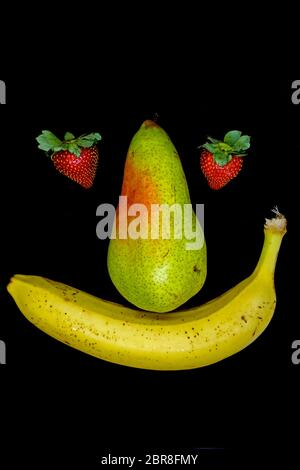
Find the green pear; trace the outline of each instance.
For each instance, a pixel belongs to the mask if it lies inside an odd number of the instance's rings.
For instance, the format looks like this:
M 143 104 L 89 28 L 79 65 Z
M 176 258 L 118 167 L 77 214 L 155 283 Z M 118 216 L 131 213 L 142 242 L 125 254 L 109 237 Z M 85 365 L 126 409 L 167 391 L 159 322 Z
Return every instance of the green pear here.
M 139 308 L 154 312 L 167 312 L 175 309 L 199 292 L 206 278 L 206 247 L 202 228 L 192 208 L 188 187 L 179 156 L 167 133 L 153 121 L 146 120 L 131 141 L 125 164 L 121 198 L 115 215 L 114 224 L 108 251 L 108 270 L 112 281 L 120 293 L 130 302 Z

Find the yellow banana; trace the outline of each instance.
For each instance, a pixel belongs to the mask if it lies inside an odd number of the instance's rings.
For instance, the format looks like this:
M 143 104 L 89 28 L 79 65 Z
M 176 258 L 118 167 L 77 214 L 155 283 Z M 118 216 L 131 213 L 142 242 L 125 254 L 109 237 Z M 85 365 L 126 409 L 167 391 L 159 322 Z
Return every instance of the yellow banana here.
M 104 360 L 132 367 L 157 370 L 176 370 L 196 368 L 214 363 L 232 355 L 249 345 L 262 333 L 269 323 L 275 310 L 276 298 L 274 283 L 274 273 L 278 254 L 282 239 L 286 231 L 286 219 L 277 212 L 275 218 L 266 221 L 264 245 L 258 264 L 252 275 L 219 297 L 201 306 L 172 313 L 158 314 L 133 309 L 97 298 L 74 288 L 42 277 L 15 274 L 8 286 L 8 290 L 27 319 L 44 332 L 68 345 Z

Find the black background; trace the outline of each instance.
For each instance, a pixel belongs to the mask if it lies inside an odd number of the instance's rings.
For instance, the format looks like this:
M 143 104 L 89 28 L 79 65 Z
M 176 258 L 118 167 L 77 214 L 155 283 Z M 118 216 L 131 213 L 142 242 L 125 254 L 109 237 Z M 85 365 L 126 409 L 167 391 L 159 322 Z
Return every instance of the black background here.
M 0 108 L 1 126 L 1 189 L 0 338 L 7 344 L 7 365 L 0 368 L 1 390 L 16 396 L 7 409 L 9 418 L 6 436 L 17 442 L 22 462 L 42 459 L 69 462 L 82 460 L 92 466 L 107 449 L 129 455 L 143 448 L 156 450 L 213 447 L 231 449 L 233 453 L 243 448 L 279 450 L 287 440 L 289 453 L 293 450 L 298 411 L 296 405 L 298 368 L 291 363 L 291 343 L 300 336 L 296 298 L 297 280 L 292 273 L 294 264 L 297 269 L 295 220 L 297 215 L 300 106 L 291 103 L 291 80 L 267 79 L 205 80 L 200 76 L 188 81 L 174 81 L 175 71 L 164 80 L 156 73 L 149 79 L 126 84 L 116 78 L 109 83 L 100 73 L 91 80 L 76 82 L 65 77 L 55 81 L 39 76 L 22 83 L 7 79 L 7 105 Z M 156 112 L 159 116 L 159 123 L 168 133 L 180 153 L 193 204 L 205 203 L 205 232 L 208 249 L 208 275 L 203 290 L 186 305 L 197 305 L 223 292 L 251 273 L 258 259 L 263 241 L 263 222 L 276 204 L 288 220 L 288 233 L 284 239 L 276 271 L 278 306 L 271 324 L 257 341 L 240 353 L 218 364 L 197 370 L 180 372 L 158 372 L 138 370 L 103 362 L 59 343 L 32 326 L 21 314 L 5 290 L 9 279 L 15 273 L 43 275 L 74 286 L 98 296 L 124 303 L 109 279 L 106 264 L 108 242 L 98 240 L 95 231 L 97 222 L 96 207 L 103 202 L 117 204 L 127 149 L 133 135 L 145 119 L 153 118 Z M 100 163 L 94 187 L 87 191 L 56 172 L 42 152 L 37 149 L 35 138 L 44 129 L 49 129 L 61 137 L 68 130 L 75 134 L 98 131 L 104 139 L 99 143 Z M 238 129 L 252 136 L 252 146 L 241 174 L 224 189 L 216 192 L 209 189 L 199 167 L 199 146 L 210 135 L 219 139 L 230 129 Z

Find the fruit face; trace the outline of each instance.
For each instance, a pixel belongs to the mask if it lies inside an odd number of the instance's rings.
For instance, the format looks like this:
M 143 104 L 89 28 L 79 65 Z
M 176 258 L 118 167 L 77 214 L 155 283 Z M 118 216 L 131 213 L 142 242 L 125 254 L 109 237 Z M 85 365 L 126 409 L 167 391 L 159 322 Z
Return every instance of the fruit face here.
M 79 157 L 71 153 L 66 150 L 58 152 L 52 156 L 52 160 L 55 167 L 58 171 L 87 189 L 92 187 L 96 172 L 98 164 L 98 151 L 96 145 L 90 148 L 82 149 Z
M 125 222 L 129 225 L 133 220 L 133 216 L 122 213 L 122 208 L 118 208 L 115 219 L 117 231 L 116 238 L 110 240 L 108 255 L 108 270 L 113 283 L 122 295 L 129 301 L 139 308 L 156 312 L 168 312 L 180 306 L 199 291 L 203 285 L 206 275 L 206 248 L 201 227 L 194 211 L 191 216 L 193 231 L 202 234 L 202 244 L 198 249 L 192 250 L 187 249 L 187 239 L 182 231 L 181 238 L 176 238 L 175 233 L 177 225 L 174 221 L 175 216 L 170 212 L 170 230 L 168 239 L 163 234 L 163 219 L 161 215 L 155 222 L 151 217 L 153 205 L 161 207 L 165 205 L 169 208 L 175 204 L 178 210 L 183 210 L 185 205 L 191 204 L 187 183 L 177 151 L 165 131 L 152 121 L 145 121 L 132 140 L 128 152 L 125 166 L 122 190 L 122 196 L 126 196 L 129 209 L 134 204 L 142 204 L 146 209 L 146 213 L 140 215 L 141 226 L 147 222 L 146 237 L 134 239 L 129 236 L 125 239 L 120 238 L 120 231 Z M 159 235 L 155 239 L 152 235 L 154 231 Z

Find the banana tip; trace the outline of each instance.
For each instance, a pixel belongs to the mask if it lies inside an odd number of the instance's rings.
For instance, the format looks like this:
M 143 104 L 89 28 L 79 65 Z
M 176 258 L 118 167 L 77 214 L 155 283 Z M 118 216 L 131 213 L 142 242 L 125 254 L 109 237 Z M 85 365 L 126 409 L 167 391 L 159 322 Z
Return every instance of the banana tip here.
M 11 277 L 7 286 L 7 289 L 10 294 L 12 290 L 12 286 L 15 285 L 16 281 L 22 281 L 26 280 L 26 276 L 24 275 L 16 274 Z
M 7 290 L 10 294 L 11 293 L 12 285 L 14 280 L 14 276 L 12 276 L 9 281 L 7 285 Z

